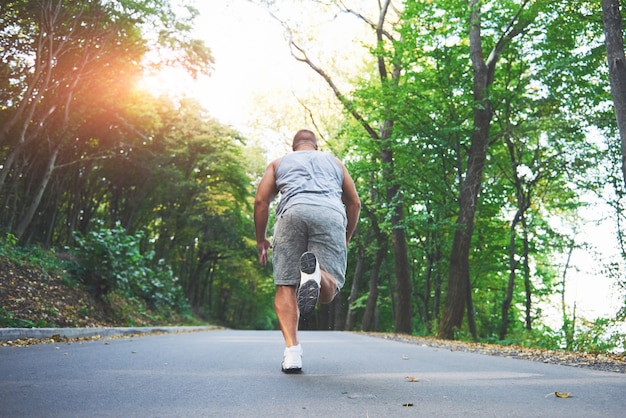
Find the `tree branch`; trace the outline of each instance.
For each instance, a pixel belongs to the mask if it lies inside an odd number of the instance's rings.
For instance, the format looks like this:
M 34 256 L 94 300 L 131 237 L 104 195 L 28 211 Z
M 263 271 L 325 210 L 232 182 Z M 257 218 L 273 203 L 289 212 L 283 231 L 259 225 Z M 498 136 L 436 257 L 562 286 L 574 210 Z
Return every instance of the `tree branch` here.
M 385 0 L 384 4 L 381 7 L 381 15 L 378 23 L 371 20 L 359 12 L 346 6 L 343 1 L 339 1 L 343 12 L 354 15 L 355 16 L 364 22 L 372 29 L 377 32 L 380 30 L 380 33 L 385 36 L 388 40 L 393 41 L 394 39 L 392 34 L 382 29 L 381 22 L 384 22 L 385 17 L 389 8 L 391 5 L 391 0 Z
M 307 55 L 303 48 L 299 47 L 292 38 L 289 43 L 292 56 L 298 61 L 305 63 L 323 78 L 331 89 L 339 101 L 368 133 L 373 139 L 379 139 L 379 135 L 369 124 L 356 109 L 352 102 L 345 96 L 327 73 L 312 62 Z
M 493 68 L 500 54 L 508 44 L 511 41 L 517 36 L 525 31 L 533 20 L 528 20 L 524 22 L 520 21 L 520 15 L 525 8 L 530 2 L 530 0 L 525 0 L 520 6 L 517 12 L 510 22 L 506 29 L 496 43 L 487 60 L 485 61 L 488 68 Z

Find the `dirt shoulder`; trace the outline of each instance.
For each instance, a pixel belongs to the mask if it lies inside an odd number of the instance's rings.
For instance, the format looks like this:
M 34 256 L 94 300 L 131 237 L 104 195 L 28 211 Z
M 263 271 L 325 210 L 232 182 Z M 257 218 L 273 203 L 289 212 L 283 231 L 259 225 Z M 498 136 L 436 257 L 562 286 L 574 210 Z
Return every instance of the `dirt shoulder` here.
M 0 326 L 5 327 L 103 327 L 115 325 L 107 316 L 104 306 L 96 301 L 84 288 L 63 279 L 62 272 L 51 274 L 43 274 L 40 270 L 30 267 L 21 266 L 11 262 L 4 257 L 0 257 Z
M 602 371 L 620 373 L 626 373 L 626 353 L 618 354 L 592 353 L 581 353 L 516 346 L 511 346 L 452 341 L 404 335 L 384 333 L 366 333 L 367 335 L 413 344 L 455 351 L 470 352 L 488 355 L 542 362 L 544 363 L 586 368 Z

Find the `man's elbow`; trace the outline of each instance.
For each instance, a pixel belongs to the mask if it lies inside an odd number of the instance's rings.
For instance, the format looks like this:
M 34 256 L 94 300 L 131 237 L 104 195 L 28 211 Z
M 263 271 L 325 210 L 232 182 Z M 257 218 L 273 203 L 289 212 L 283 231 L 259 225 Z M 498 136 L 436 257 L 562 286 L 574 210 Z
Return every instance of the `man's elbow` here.
M 261 211 L 266 210 L 269 208 L 269 201 L 262 199 L 258 199 L 257 197 L 254 202 L 254 211 L 257 212 Z
M 351 215 L 355 217 L 358 217 L 361 208 L 361 204 L 360 200 L 356 199 L 358 200 L 354 200 L 347 202 L 346 203 L 346 211 L 348 215 Z

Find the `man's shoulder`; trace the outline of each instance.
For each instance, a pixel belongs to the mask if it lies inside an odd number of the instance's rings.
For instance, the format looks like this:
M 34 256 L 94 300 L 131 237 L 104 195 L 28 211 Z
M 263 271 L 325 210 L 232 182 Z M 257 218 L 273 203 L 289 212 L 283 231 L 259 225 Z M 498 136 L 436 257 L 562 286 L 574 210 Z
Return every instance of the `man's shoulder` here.
M 270 162 L 269 165 L 271 167 L 276 168 L 281 161 L 282 161 L 283 157 L 280 157 Z

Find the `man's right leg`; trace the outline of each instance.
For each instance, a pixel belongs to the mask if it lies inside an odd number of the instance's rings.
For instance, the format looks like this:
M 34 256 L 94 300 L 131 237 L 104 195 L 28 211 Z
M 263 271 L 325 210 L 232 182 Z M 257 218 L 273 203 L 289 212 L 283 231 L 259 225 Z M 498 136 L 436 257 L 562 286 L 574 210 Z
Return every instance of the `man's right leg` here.
M 299 373 L 302 368 L 302 350 L 298 342 L 297 333 L 299 314 L 296 298 L 296 286 L 277 285 L 276 291 L 274 305 L 286 346 L 283 356 L 282 371 L 286 373 Z
M 278 217 L 274 228 L 273 255 L 273 263 L 274 281 L 276 285 L 276 291 L 274 303 L 275 310 L 286 346 L 283 358 L 283 372 L 300 372 L 302 362 L 301 358 L 302 352 L 297 335 L 297 331 L 300 314 L 298 308 L 296 296 L 296 290 L 299 283 L 300 273 L 298 261 L 302 253 L 307 250 L 307 225 L 298 217 L 297 204 Z
M 287 347 L 298 345 L 297 332 L 299 317 L 296 298 L 296 286 L 277 285 L 274 303 L 275 310 L 284 339 Z

